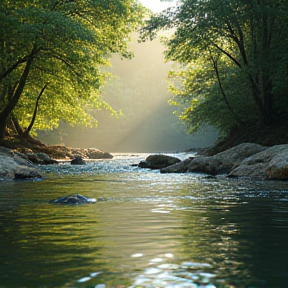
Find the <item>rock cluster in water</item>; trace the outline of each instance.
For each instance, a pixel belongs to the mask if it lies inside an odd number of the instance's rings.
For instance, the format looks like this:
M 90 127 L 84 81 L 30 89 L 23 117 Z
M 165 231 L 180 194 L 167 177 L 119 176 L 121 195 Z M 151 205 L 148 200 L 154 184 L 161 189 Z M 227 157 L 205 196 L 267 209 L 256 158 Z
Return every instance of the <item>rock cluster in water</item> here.
M 288 180 L 288 144 L 278 145 L 271 147 L 267 147 L 251 143 L 244 143 L 212 156 L 198 156 L 189 158 L 177 163 L 160 169 L 161 173 L 176 173 L 195 172 L 213 175 L 225 174 L 229 177 L 240 177 L 264 180 Z
M 38 163 L 39 160 L 44 160 L 41 158 L 41 154 L 48 156 L 51 159 L 74 159 L 80 157 L 84 159 L 111 159 L 114 157 L 110 153 L 101 151 L 101 150 L 94 148 L 86 148 L 88 149 L 80 148 L 72 148 L 61 145 L 57 146 L 42 146 L 39 148 L 38 146 L 36 150 L 32 150 L 28 148 L 15 149 L 14 151 L 18 152 L 28 157 L 31 162 L 38 164 L 56 164 L 54 163 Z M 35 153 L 36 155 L 38 157 L 35 157 Z M 36 153 L 39 151 L 40 153 Z
M 28 148 L 26 149 L 22 148 L 20 154 L 19 150 L 13 150 L 0 146 L 0 180 L 9 179 L 37 179 L 42 178 L 42 172 L 39 165 L 58 164 L 58 161 L 52 158 L 53 153 L 47 154 L 43 152 L 34 152 Z M 57 154 L 57 156 L 63 156 L 62 160 L 63 158 L 68 158 L 72 159 L 71 164 L 84 165 L 85 163 L 84 158 L 89 159 L 110 159 L 114 157 L 110 154 L 99 150 L 94 148 L 85 149 L 75 148 L 76 149 L 68 148 L 63 146 L 63 154 Z M 59 152 L 60 147 L 57 151 Z M 45 145 L 45 149 L 47 148 Z M 71 151 L 68 153 L 67 151 Z

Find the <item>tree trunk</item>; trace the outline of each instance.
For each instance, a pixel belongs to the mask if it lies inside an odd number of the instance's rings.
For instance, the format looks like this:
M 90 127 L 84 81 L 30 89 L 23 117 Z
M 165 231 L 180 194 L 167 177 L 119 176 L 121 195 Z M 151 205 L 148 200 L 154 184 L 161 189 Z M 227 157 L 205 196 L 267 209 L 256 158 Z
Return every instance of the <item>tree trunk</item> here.
M 17 104 L 19 100 L 25 86 L 30 70 L 33 61 L 37 53 L 37 50 L 35 46 L 34 47 L 29 56 L 30 56 L 26 64 L 21 76 L 17 87 L 12 97 L 9 97 L 7 105 L 4 107 L 0 113 L 0 140 L 3 139 L 5 132 L 7 120 L 13 110 Z
M 39 105 L 39 101 L 47 86 L 47 84 L 45 84 L 45 85 L 41 90 L 37 98 L 34 111 L 32 119 L 27 129 L 24 131 L 23 136 L 25 137 L 29 136 L 29 134 L 33 126 L 36 119 L 37 111 Z
M 16 133 L 20 136 L 24 135 L 23 134 L 23 130 L 20 125 L 17 119 L 14 114 L 15 113 L 11 113 L 11 121 L 13 125 L 15 132 Z
M 238 116 L 237 114 L 231 106 L 227 98 L 226 93 L 224 89 L 221 81 L 218 67 L 217 60 L 214 59 L 212 55 L 211 58 L 212 63 L 213 61 L 213 66 L 217 79 L 219 87 L 223 97 L 224 101 L 227 106 L 227 107 L 231 113 L 234 117 L 236 121 L 240 126 L 244 126 L 244 124 Z
M 1 121 L 0 119 L 0 140 L 2 140 L 3 139 L 5 135 L 6 125 L 6 119 L 5 121 Z

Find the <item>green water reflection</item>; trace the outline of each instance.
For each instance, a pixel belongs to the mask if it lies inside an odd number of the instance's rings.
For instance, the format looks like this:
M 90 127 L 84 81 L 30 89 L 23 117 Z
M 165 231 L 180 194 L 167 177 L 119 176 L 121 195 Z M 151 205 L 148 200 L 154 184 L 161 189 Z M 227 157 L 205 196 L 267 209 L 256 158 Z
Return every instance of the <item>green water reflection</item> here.
M 187 283 L 198 283 L 202 278 L 206 278 L 217 287 L 259 287 L 288 288 L 288 183 L 246 183 L 233 180 L 205 180 L 192 176 L 149 174 L 115 174 L 103 175 L 86 175 L 55 177 L 38 182 L 2 182 L 0 190 L 0 233 L 1 237 L 0 266 L 0 287 L 10 288 L 25 287 L 93 287 L 102 283 L 109 287 L 130 287 L 165 287 L 163 283 L 168 283 L 166 287 L 194 287 L 192 286 L 171 286 L 181 278 L 190 279 Z M 49 204 L 48 201 L 67 194 L 78 193 L 95 198 L 102 197 L 106 200 L 94 204 L 76 207 L 61 207 Z

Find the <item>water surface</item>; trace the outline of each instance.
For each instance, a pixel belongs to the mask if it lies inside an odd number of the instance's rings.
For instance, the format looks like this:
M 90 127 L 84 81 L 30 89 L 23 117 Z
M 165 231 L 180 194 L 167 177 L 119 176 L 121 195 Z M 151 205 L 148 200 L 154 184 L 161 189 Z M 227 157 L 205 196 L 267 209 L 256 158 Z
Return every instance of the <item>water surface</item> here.
M 71 166 L 67 164 L 43 167 L 47 173 L 43 181 L 9 181 L 0 183 L 0 288 L 68 287 L 204 287 L 231 288 L 235 287 L 288 288 L 288 182 L 255 182 L 221 178 L 211 179 L 193 173 L 183 174 L 161 174 L 157 171 L 139 169 L 130 165 L 144 159 L 147 155 L 116 155 L 115 159 L 90 162 L 85 166 Z M 77 193 L 100 200 L 95 204 L 76 206 L 59 206 L 49 204 L 49 200 L 73 193 Z

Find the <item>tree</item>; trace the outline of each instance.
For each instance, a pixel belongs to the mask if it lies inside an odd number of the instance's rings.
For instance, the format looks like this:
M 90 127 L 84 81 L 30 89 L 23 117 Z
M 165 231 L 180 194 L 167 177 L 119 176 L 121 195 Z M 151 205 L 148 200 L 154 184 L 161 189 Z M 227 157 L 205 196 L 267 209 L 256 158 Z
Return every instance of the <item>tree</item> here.
M 36 100 L 36 102 L 32 118 L 30 123 L 28 127 L 24 132 L 23 135 L 27 137 L 31 131 L 35 122 L 37 114 L 38 106 L 39 108 L 39 103 L 40 99 L 44 92 L 47 87 L 47 84 L 45 84 L 43 88 L 41 90 Z
M 120 0 L 93 0 L 89 1 L 77 0 L 53 0 L 43 1 L 15 0 L 11 1 L 5 0 L 1 2 L 0 13 L 0 22 L 1 28 L 0 45 L 1 49 L 0 66 L 0 139 L 4 134 L 7 122 L 11 117 L 12 112 L 19 120 L 20 124 L 25 125 L 31 121 L 37 96 L 45 84 L 49 84 L 41 100 L 41 104 L 39 108 L 39 122 L 35 127 L 40 128 L 51 128 L 57 126 L 60 118 L 74 124 L 79 122 L 88 126 L 95 124 L 97 120 L 88 112 L 93 108 L 113 110 L 101 97 L 100 89 L 104 82 L 105 74 L 101 70 L 101 66 L 109 64 L 109 53 L 119 53 L 128 58 L 132 55 L 127 50 L 127 42 L 130 33 L 136 29 L 141 21 L 144 10 L 135 0 L 124 1 Z
M 180 5 L 159 15 L 153 16 L 142 30 L 143 39 L 148 37 L 153 38 L 159 29 L 173 29 L 173 36 L 166 41 L 167 48 L 166 57 L 171 60 L 177 61 L 189 68 L 184 76 L 186 82 L 198 80 L 197 84 L 185 85 L 179 90 L 174 90 L 179 97 L 186 100 L 186 106 L 182 115 L 193 126 L 197 129 L 199 123 L 205 121 L 225 129 L 225 121 L 229 130 L 232 124 L 238 126 L 251 124 L 255 119 L 255 114 L 259 127 L 265 127 L 280 117 L 277 108 L 282 101 L 287 101 L 282 90 L 288 88 L 280 84 L 282 78 L 288 73 L 287 51 L 283 47 L 287 45 L 287 32 L 286 23 L 288 15 L 288 2 L 280 0 L 234 0 L 230 1 L 202 0 L 182 0 Z M 206 93 L 200 94 L 192 86 L 201 86 L 202 91 L 207 86 Z M 190 72 L 195 68 L 201 70 L 199 75 Z M 209 117 L 213 105 L 215 115 Z M 202 115 L 208 116 L 205 120 L 201 119 Z M 225 118 L 230 119 L 228 124 Z M 187 100 L 190 104 L 187 108 Z M 280 69 L 282 74 L 278 74 Z

